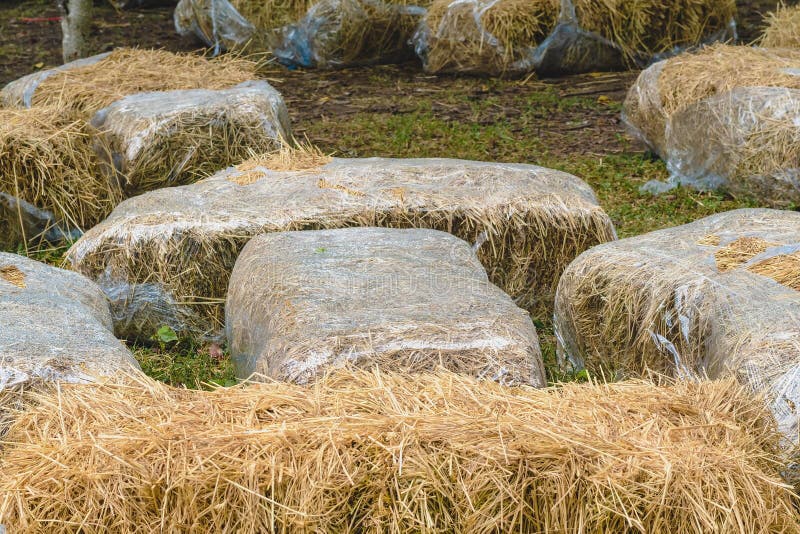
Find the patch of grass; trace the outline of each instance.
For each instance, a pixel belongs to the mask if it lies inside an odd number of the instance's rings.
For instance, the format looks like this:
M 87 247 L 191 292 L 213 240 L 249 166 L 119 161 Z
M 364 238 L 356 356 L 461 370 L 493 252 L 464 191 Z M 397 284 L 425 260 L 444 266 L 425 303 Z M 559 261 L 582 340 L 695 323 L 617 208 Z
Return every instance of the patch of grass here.
M 217 386 L 230 386 L 237 383 L 232 363 L 229 354 L 220 347 L 214 344 L 202 346 L 187 340 L 179 340 L 173 331 L 167 327 L 162 327 L 154 337 L 154 344 L 150 346 L 133 346 L 132 350 L 142 369 L 148 376 L 174 386 L 194 389 L 209 388 Z

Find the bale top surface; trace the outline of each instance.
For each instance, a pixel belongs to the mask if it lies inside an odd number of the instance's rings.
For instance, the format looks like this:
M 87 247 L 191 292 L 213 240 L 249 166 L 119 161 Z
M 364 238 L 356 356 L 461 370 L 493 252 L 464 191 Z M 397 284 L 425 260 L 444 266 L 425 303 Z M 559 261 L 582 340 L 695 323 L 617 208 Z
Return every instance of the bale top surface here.
M 2 90 L 6 95 L 31 94 L 30 103 L 34 105 L 59 104 L 89 115 L 123 97 L 140 92 L 185 89 L 223 89 L 257 78 L 257 64 L 252 61 L 227 55 L 211 59 L 191 54 L 178 54 L 162 50 L 120 48 L 110 53 L 88 58 L 80 65 L 53 69 L 46 75 L 36 73 L 10 83 Z M 26 101 L 17 101 L 14 105 L 26 105 Z
M 232 275 L 226 305 L 226 319 L 228 338 L 239 375 L 246 377 L 254 372 L 303 383 L 330 366 L 353 362 L 369 367 L 376 365 L 389 370 L 430 370 L 442 365 L 452 370 L 509 383 L 546 386 L 536 331 L 527 313 L 489 281 L 483 267 L 467 243 L 444 232 L 416 229 L 352 228 L 335 230 L 275 233 L 258 236 L 249 242 L 238 259 Z

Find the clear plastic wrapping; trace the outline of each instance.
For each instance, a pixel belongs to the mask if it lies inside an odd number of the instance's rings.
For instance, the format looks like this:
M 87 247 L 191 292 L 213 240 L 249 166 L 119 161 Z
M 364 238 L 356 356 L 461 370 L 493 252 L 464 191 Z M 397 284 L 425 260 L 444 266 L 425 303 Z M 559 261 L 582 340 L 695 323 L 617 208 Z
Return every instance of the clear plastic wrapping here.
M 640 66 L 666 55 L 672 55 L 685 48 L 735 37 L 735 5 L 732 0 L 723 0 L 683 7 L 654 2 L 641 4 L 631 2 L 612 7 L 596 0 L 541 0 L 521 3 L 517 0 L 437 0 L 429 8 L 425 20 L 414 37 L 415 49 L 429 72 L 454 72 L 484 75 L 517 75 L 535 71 L 544 75 L 620 69 L 628 65 Z M 684 20 L 678 20 L 674 13 L 685 9 Z
M 566 269 L 558 287 L 555 322 L 561 360 L 612 378 L 639 375 L 647 369 L 687 378 L 735 376 L 759 393 L 766 394 L 788 449 L 797 452 L 800 424 L 797 410 L 800 405 L 800 213 L 765 209 L 746 209 L 722 213 L 689 224 L 601 245 L 582 255 Z
M 141 93 L 126 97 L 97 112 L 91 120 L 97 154 L 104 161 L 112 176 L 116 176 L 126 196 L 161 187 L 189 183 L 241 160 L 254 152 L 265 152 L 279 148 L 284 141 L 291 139 L 290 123 L 287 110 L 281 94 L 265 81 L 249 81 L 225 90 L 187 90 Z
M 399 160 L 376 158 L 368 159 L 335 159 L 321 167 L 292 171 L 270 171 L 256 159 L 189 186 L 158 190 L 122 202 L 107 220 L 85 234 L 68 252 L 73 267 L 98 282 L 112 299 L 120 337 L 149 337 L 153 333 L 126 319 L 133 313 L 148 314 L 142 325 L 169 324 L 174 330 L 201 337 L 219 337 L 223 327 L 223 305 L 230 273 L 240 251 L 252 236 L 267 232 L 362 226 L 433 228 L 446 231 L 474 244 L 491 280 L 516 299 L 518 305 L 536 313 L 550 314 L 557 279 L 565 266 L 588 247 L 615 238 L 612 222 L 599 206 L 589 186 L 572 175 L 535 166 L 440 159 Z
M 279 61 L 290 66 L 329 68 L 382 63 L 398 63 L 414 58 L 414 50 L 409 41 L 426 10 L 420 7 L 395 4 L 373 0 L 322 0 L 312 6 L 304 18 L 297 23 L 286 26 L 275 31 L 269 36 L 270 48 Z
M 193 33 L 217 51 L 248 45 L 252 49 L 267 48 L 283 63 L 290 66 L 333 68 L 358 65 L 401 62 L 415 57 L 410 41 L 425 11 L 422 7 L 372 0 L 321 0 L 312 4 L 305 15 L 289 24 L 284 24 L 286 16 L 276 14 L 273 18 L 274 26 L 256 26 L 239 13 L 234 5 L 226 0 L 181 0 L 174 14 L 176 29 L 182 35 Z
M 254 373 L 304 384 L 333 368 L 350 364 L 367 367 L 377 366 L 386 371 L 419 372 L 432 371 L 441 366 L 449 370 L 510 385 L 546 386 L 536 330 L 527 312 L 517 307 L 507 295 L 489 281 L 485 271 L 469 244 L 449 234 L 432 230 L 368 228 L 352 228 L 331 230 L 271 233 L 251 239 L 237 260 L 230 281 L 225 313 L 227 337 L 238 376 L 245 379 Z
M 39 380 L 52 380 L 78 382 L 90 380 L 92 376 L 107 375 L 139 367 L 131 353 L 112 333 L 112 322 L 107 301 L 102 291 L 94 284 L 76 273 L 55 268 L 14 254 L 0 253 L 0 390 Z
M 228 0 L 180 0 L 174 11 L 174 25 L 179 35 L 186 36 L 194 34 L 217 53 L 245 44 L 252 38 L 256 30 L 254 26 L 243 17 Z
M 623 115 L 630 131 L 664 159 L 670 172 L 670 178 L 666 183 L 654 181 L 645 185 L 643 189 L 657 194 L 683 184 L 701 190 L 724 190 L 740 196 L 750 196 L 770 205 L 779 207 L 800 204 L 800 52 L 793 50 L 769 50 L 746 47 L 716 46 L 700 52 L 657 63 L 643 72 L 628 94 Z M 683 83 L 684 78 L 692 78 L 694 83 Z

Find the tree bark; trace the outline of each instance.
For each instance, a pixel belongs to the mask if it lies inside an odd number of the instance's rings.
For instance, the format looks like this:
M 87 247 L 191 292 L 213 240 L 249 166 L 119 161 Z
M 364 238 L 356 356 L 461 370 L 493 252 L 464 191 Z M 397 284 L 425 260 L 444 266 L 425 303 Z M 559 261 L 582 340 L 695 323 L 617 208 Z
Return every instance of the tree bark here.
M 63 37 L 62 41 L 63 59 L 65 63 L 77 59 L 87 56 L 87 46 L 86 41 L 90 28 L 92 8 L 92 0 L 57 0 L 62 14 L 62 18 L 61 22 Z

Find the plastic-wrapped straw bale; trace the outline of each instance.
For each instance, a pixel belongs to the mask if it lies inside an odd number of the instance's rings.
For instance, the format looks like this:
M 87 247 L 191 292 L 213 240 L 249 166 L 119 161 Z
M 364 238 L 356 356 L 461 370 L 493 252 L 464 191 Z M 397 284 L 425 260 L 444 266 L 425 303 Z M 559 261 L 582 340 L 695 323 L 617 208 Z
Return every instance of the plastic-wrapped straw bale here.
M 97 112 L 91 120 L 97 154 L 106 162 L 112 176 L 116 176 L 127 196 L 167 185 L 181 185 L 209 175 L 245 158 L 250 154 L 275 150 L 292 137 L 287 109 L 280 93 L 265 81 L 248 81 L 229 89 L 215 90 L 200 89 L 142 93 L 126 97 Z
M 331 230 L 269 233 L 252 239 L 238 258 L 231 277 L 226 305 L 226 333 L 238 377 L 246 378 L 254 373 L 304 384 L 329 370 L 349 364 L 406 372 L 432 371 L 441 366 L 449 370 L 510 385 L 524 384 L 539 387 L 546 385 L 536 330 L 527 312 L 517 307 L 509 297 L 490 282 L 471 245 L 447 233 L 423 229 L 351 228 Z
M 668 190 L 680 184 L 700 189 L 720 189 L 739 195 L 754 197 L 770 205 L 783 206 L 800 203 L 800 166 L 798 166 L 800 129 L 800 51 L 791 49 L 767 49 L 719 45 L 657 63 L 644 71 L 629 92 L 625 105 L 624 118 L 631 131 L 664 159 L 671 174 L 669 182 L 649 182 L 644 189 L 654 192 Z
M 520 75 L 534 70 L 543 75 L 619 69 L 629 66 L 641 66 L 661 56 L 674 54 L 682 49 L 735 36 L 734 16 L 736 9 L 734 0 L 677 0 L 670 2 L 651 0 L 609 3 L 602 0 L 435 0 L 429 7 L 424 21 L 414 37 L 416 51 L 428 72 L 455 72 L 485 75 Z
M 52 381 L 82 382 L 101 375 L 112 375 L 118 372 L 138 369 L 138 365 L 129 350 L 113 336 L 111 315 L 105 295 L 96 285 L 79 274 L 49 266 L 21 256 L 0 252 L 0 390 L 33 381 Z
M 269 49 L 283 64 L 293 66 L 331 68 L 380 63 L 398 63 L 415 57 L 410 41 L 425 12 L 424 6 L 428 1 L 410 3 L 406 0 L 385 2 L 380 0 L 301 0 L 290 2 L 243 0 L 181 0 L 174 13 L 175 27 L 181 35 L 193 33 L 216 51 L 246 46 L 251 50 Z
M 446 231 L 474 244 L 491 281 L 511 295 L 521 307 L 539 314 L 550 314 L 557 279 L 565 266 L 586 248 L 615 238 L 614 227 L 587 184 L 572 175 L 536 166 L 441 159 L 362 159 L 296 158 L 283 162 L 279 156 L 256 158 L 193 185 L 151 192 L 121 203 L 108 219 L 85 234 L 68 253 L 73 267 L 99 283 L 113 300 L 117 330 L 122 337 L 150 336 L 163 323 L 195 336 L 218 336 L 223 326 L 222 311 L 230 273 L 241 249 L 253 235 L 268 232 L 362 226 L 433 228 Z
M 609 377 L 639 375 L 647 369 L 683 377 L 706 376 L 713 378 L 734 375 L 754 390 L 766 395 L 789 449 L 796 449 L 800 435 L 800 417 L 796 408 L 800 405 L 800 212 L 746 208 L 719 214 L 688 224 L 598 246 L 580 256 L 563 272 L 556 299 L 556 326 L 561 356 L 572 364 Z

